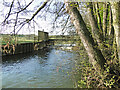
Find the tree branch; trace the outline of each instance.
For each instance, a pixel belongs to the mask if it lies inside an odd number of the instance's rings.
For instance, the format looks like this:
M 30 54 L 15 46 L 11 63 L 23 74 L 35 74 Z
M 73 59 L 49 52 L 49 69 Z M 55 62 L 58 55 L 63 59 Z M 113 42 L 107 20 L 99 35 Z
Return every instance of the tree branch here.
M 67 19 L 67 20 L 62 30 L 62 32 L 65 28 L 67 24 L 70 17 L 69 15 Z
M 17 12 L 15 23 L 14 28 L 13 32 L 14 30 L 14 36 L 15 34 L 15 29 L 17 28 L 15 28 L 17 24 L 18 17 L 18 13 Z
M 5 23 L 8 18 L 9 18 L 13 5 L 15 0 L 13 0 L 11 5 L 10 8 L 9 12 L 7 16 L 3 22 Z
M 34 0 L 32 0 L 26 7 L 16 13 L 19 13 L 25 10 Z
M 41 10 L 45 7 L 48 2 L 49 1 L 51 0 L 46 0 L 40 8 L 35 12 L 31 18 L 32 19 L 27 20 L 27 23 L 31 21 L 40 11 Z

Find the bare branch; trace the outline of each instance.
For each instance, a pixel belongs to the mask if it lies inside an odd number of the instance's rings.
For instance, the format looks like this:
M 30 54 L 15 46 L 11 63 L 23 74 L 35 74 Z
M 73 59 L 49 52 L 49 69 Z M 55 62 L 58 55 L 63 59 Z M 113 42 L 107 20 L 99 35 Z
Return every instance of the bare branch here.
M 34 20 L 33 20 L 38 27 L 40 28 L 40 25 Z
M 64 3 L 57 13 L 57 15 L 55 19 L 56 22 L 57 18 L 61 15 L 59 15 L 60 11 L 64 8 L 65 4 Z
M 13 0 L 11 4 L 9 12 L 7 16 L 4 21 L 4 24 L 9 17 L 13 6 L 15 0 Z
M 17 34 L 26 23 L 24 22 L 16 33 Z
M 62 30 L 62 32 L 65 28 L 69 20 L 70 16 L 68 16 L 67 20 Z
M 30 6 L 30 3 L 31 5 L 34 0 L 32 0 L 26 7 L 16 13 L 19 13 L 25 10 L 26 10 L 26 8 Z
M 31 21 L 41 10 L 42 9 L 45 7 L 48 2 L 49 1 L 51 0 L 46 0 L 40 8 L 35 12 L 31 18 L 31 19 L 28 20 L 27 23 Z
M 17 13 L 15 22 L 14 29 L 14 36 L 15 34 L 15 28 L 17 24 L 18 17 L 18 13 Z

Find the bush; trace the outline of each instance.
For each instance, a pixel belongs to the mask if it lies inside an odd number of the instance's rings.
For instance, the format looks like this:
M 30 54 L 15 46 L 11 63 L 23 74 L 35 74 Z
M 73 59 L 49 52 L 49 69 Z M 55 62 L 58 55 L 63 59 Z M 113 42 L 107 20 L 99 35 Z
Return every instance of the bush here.
M 102 74 L 101 72 L 101 75 L 98 73 L 88 61 L 82 61 L 80 65 L 78 66 L 82 69 L 79 71 L 83 72 L 81 73 L 81 77 L 79 81 L 78 79 L 78 88 L 120 88 L 120 67 L 119 63 L 112 63 L 108 64 L 108 63 L 105 64 L 105 68 L 106 68 Z

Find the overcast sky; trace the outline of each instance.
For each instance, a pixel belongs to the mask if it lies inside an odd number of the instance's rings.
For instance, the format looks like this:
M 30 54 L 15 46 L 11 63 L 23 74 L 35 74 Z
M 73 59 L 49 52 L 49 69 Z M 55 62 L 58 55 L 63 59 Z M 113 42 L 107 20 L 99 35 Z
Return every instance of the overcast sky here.
M 63 29 L 59 27 L 60 28 L 54 28 L 53 30 L 52 26 L 53 28 L 53 24 L 50 24 L 54 22 L 52 22 L 55 18 L 55 14 L 46 13 L 48 14 L 42 13 L 44 9 L 43 10 L 42 9 L 34 19 L 37 23 L 39 25 L 34 24 L 35 25 L 35 29 L 29 26 L 29 27 L 28 29 L 28 24 L 27 24 L 20 30 L 18 34 L 34 34 L 34 31 L 36 35 L 39 29 L 40 30 L 42 31 L 43 29 L 45 32 L 49 32 L 51 34 L 60 34 L 63 32 L 59 32 Z M 8 12 L 9 11 L 9 7 L 5 7 L 3 4 L 3 2 L 4 1 L 0 0 L 0 12 L 1 10 L 0 15 L 1 15 L 0 18 L 0 23 L 4 20 L 5 16 Z M 34 11 L 38 9 L 42 4 L 44 0 L 34 0 L 34 2 L 26 9 L 29 10 Z M 4 26 L 1 26 L 1 30 L 0 33 L 4 33 L 8 34 L 13 31 L 12 24 L 9 26 L 7 25 L 3 27 Z M 19 15 L 20 18 L 26 18 L 30 19 L 34 12 L 30 13 L 28 14 L 30 15 Z M 20 0 L 21 5 L 24 5 L 25 1 L 24 3 L 25 0 Z M 15 19 L 15 17 L 17 16 L 14 15 L 10 16 L 10 19 Z M 26 0 L 27 5 L 31 0 Z M 9 2 L 11 1 L 12 3 L 12 0 L 6 0 L 5 1 Z M 45 15 L 46 15 L 46 19 L 45 17 L 39 17 L 44 15 Z M 54 8 L 56 8 L 52 6 L 52 3 L 51 5 L 51 9 Z M 31 21 L 31 26 L 33 26 L 33 23 Z M 50 3 L 49 1 L 48 5 Z M 18 0 L 14 0 L 16 1 Z

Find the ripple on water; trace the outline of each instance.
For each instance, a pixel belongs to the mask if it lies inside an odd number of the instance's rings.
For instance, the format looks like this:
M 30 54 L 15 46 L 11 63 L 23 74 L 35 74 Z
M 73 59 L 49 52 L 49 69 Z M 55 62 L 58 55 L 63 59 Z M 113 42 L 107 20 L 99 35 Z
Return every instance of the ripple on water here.
M 73 70 L 71 69 L 73 66 L 74 58 L 71 58 L 73 54 L 72 54 L 68 52 L 64 52 L 66 51 L 52 49 L 51 51 L 44 53 L 44 55 L 40 55 L 43 53 L 39 52 L 37 55 L 33 55 L 29 57 L 25 57 L 21 59 L 16 60 L 16 62 L 15 62 L 13 57 L 10 64 L 9 62 L 3 64 L 3 86 L 4 88 L 8 87 L 15 88 L 29 88 L 33 87 L 37 88 L 42 87 L 40 88 L 45 87 L 55 88 L 59 87 L 70 88 L 73 86 L 73 83 L 71 79 L 70 80 L 71 76 L 66 73 Z

